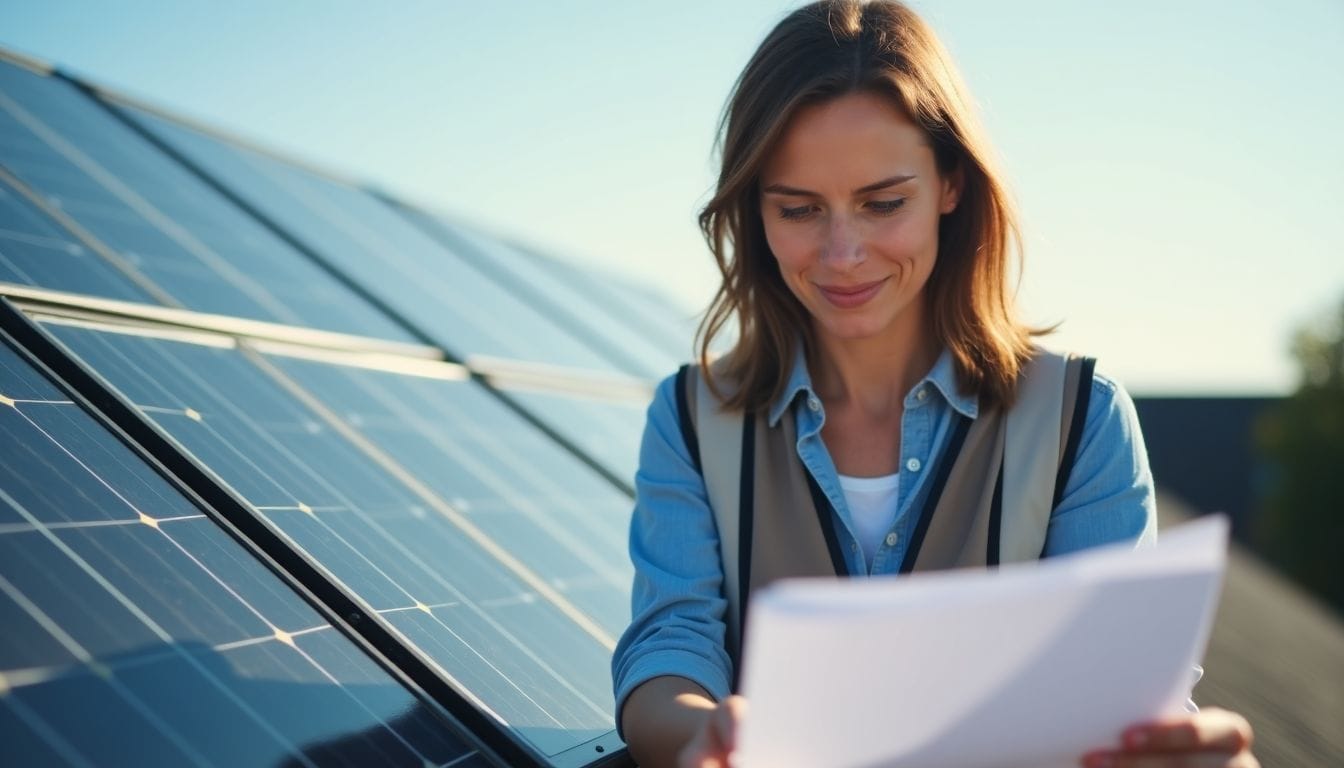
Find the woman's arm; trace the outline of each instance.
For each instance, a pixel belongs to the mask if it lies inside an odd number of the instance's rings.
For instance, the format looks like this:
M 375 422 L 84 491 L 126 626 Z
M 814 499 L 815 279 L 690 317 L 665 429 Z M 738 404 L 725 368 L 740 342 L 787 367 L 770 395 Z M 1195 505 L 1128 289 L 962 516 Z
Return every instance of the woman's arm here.
M 1114 542 L 1131 541 L 1136 546 L 1150 545 L 1156 540 L 1157 528 L 1154 483 L 1134 405 L 1123 388 L 1103 374 L 1097 373 L 1093 380 L 1076 459 L 1059 504 L 1050 518 L 1045 546 L 1045 556 L 1053 556 Z
M 678 765 L 676 758 L 703 728 L 716 709 L 717 703 L 702 687 L 687 679 L 675 676 L 660 676 L 644 682 L 628 695 L 621 713 L 622 727 L 631 755 L 642 768 L 660 768 Z
M 613 654 L 612 669 L 619 730 L 641 765 L 670 765 L 708 711 L 729 696 L 732 670 L 724 645 L 726 602 L 721 593 L 722 573 L 717 532 L 702 479 L 681 436 L 676 405 L 675 377 L 670 377 L 659 386 L 649 410 L 642 443 L 630 535 L 630 554 L 635 573 L 632 595 L 632 619 Z

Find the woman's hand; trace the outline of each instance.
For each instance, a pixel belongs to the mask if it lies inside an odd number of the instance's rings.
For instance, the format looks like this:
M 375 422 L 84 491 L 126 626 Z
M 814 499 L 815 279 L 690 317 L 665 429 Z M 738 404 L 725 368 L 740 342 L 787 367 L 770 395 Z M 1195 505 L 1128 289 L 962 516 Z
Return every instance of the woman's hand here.
M 1259 768 L 1259 763 L 1251 752 L 1252 730 L 1245 718 L 1238 714 L 1218 708 L 1208 708 L 1195 714 L 1132 726 L 1123 733 L 1121 748 L 1092 752 L 1083 757 L 1082 764 L 1086 768 Z
M 678 758 L 678 768 L 729 768 L 729 756 L 735 747 L 738 726 L 747 711 L 747 700 L 741 696 L 735 695 L 725 699 L 713 710 L 707 713 L 693 737 L 680 752 Z

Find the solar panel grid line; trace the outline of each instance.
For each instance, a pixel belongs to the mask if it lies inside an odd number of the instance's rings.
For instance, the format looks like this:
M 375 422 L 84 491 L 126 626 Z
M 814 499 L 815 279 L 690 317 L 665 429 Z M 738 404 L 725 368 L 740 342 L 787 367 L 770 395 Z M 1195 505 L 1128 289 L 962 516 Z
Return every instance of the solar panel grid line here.
M 58 206 L 52 205 L 48 199 L 40 194 L 24 181 L 12 173 L 0 161 L 0 181 L 12 188 L 31 204 L 68 231 L 79 243 L 93 251 L 114 269 L 160 304 L 171 307 L 183 307 L 180 302 L 155 282 L 137 269 L 124 257 L 109 247 Z
M 447 722 L 461 724 L 457 735 L 469 737 L 479 754 L 514 765 L 541 765 L 539 760 L 512 740 L 497 734 L 471 707 L 456 706 L 455 691 L 444 689 L 437 675 L 427 674 L 416 658 L 407 654 L 404 647 L 366 626 L 357 631 L 350 625 L 360 623 L 360 612 L 338 592 L 324 587 L 323 581 L 303 572 L 305 563 L 294 558 L 291 550 L 266 541 L 266 529 L 255 526 L 250 514 L 241 515 L 233 514 L 214 515 L 213 520 L 269 571 L 279 577 L 389 675 L 428 702 L 434 703 L 430 711 Z M 226 488 L 175 449 L 164 433 L 140 417 L 112 393 L 105 381 L 76 364 L 46 332 L 27 320 L 7 299 L 0 302 L 0 339 L 11 336 L 27 350 L 36 351 L 48 376 L 54 368 L 86 398 L 98 404 L 94 409 L 84 406 L 102 424 L 164 476 L 199 509 L 224 511 L 231 504 L 243 506 Z
M 351 427 L 338 415 L 264 357 L 244 348 L 244 354 L 294 396 L 319 415 L 344 438 L 357 446 L 376 463 L 406 485 L 424 502 L 447 519 L 460 531 L 573 621 L 588 634 L 610 651 L 615 649 L 615 639 L 506 548 L 494 540 L 435 492 L 357 430 Z
M 313 628 L 291 632 L 284 631 L 244 599 L 232 586 L 209 569 L 194 555 L 168 534 L 159 524 L 187 518 L 181 517 L 155 519 L 148 516 L 101 477 L 39 425 L 20 411 L 22 416 L 78 465 L 95 477 L 113 495 L 139 514 L 136 523 L 147 525 L 163 535 L 169 542 L 224 590 L 271 629 L 271 635 L 226 645 L 237 647 L 252 643 L 279 641 L 288 646 L 331 682 L 339 686 L 339 680 L 292 641 L 294 637 L 313 632 Z M 40 533 L 54 543 L 66 555 L 77 562 L 93 579 L 176 651 L 178 646 L 171 644 L 172 636 L 160 627 L 134 604 L 53 534 L 49 528 L 34 517 L 0 487 L 0 498 L 21 514 Z M 219 690 L 250 715 L 269 733 L 282 743 L 287 741 L 271 728 L 264 718 L 254 712 L 223 685 L 218 685 Z M 92 656 L 62 632 L 57 639 L 85 663 L 92 663 Z M 380 722 L 388 733 L 413 753 L 417 750 L 377 715 L 352 698 L 371 717 Z M 34 615 L 35 619 L 50 632 L 56 625 L 47 618 Z M 30 602 L 25 600 L 20 604 L 32 610 L 39 610 Z M 301 756 L 296 745 L 291 745 L 293 754 Z M 210 677 L 203 666 L 197 669 L 204 675 Z M 183 653 L 184 658 L 192 659 L 191 655 Z M 67 403 L 53 403 L 61 406 Z M 316 629 L 329 628 L 325 626 Z
M 303 320 L 269 291 L 201 241 L 197 237 L 136 192 L 4 93 L 0 90 L 0 107 L 109 192 L 240 291 L 259 306 L 263 307 L 275 317 L 290 324 L 301 325 Z

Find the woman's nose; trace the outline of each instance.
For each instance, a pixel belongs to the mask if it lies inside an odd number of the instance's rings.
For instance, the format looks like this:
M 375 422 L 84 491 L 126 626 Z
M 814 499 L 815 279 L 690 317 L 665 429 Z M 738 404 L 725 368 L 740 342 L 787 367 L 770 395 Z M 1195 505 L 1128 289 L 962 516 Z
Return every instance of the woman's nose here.
M 862 263 L 864 259 L 864 250 L 861 238 L 856 228 L 856 224 L 851 218 L 844 216 L 835 216 L 828 223 L 826 240 L 821 256 L 822 262 L 837 270 L 848 270 Z

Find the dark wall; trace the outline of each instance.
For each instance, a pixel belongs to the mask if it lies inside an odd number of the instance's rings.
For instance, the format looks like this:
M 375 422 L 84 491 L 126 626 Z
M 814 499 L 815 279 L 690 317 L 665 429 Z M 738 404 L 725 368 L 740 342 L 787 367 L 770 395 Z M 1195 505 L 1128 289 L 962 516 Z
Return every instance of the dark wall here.
M 1260 414 L 1280 400 L 1273 397 L 1134 397 L 1157 486 L 1166 492 L 1173 493 L 1199 512 L 1223 511 L 1231 516 L 1235 535 L 1244 541 L 1269 469 L 1256 455 L 1253 426 Z

